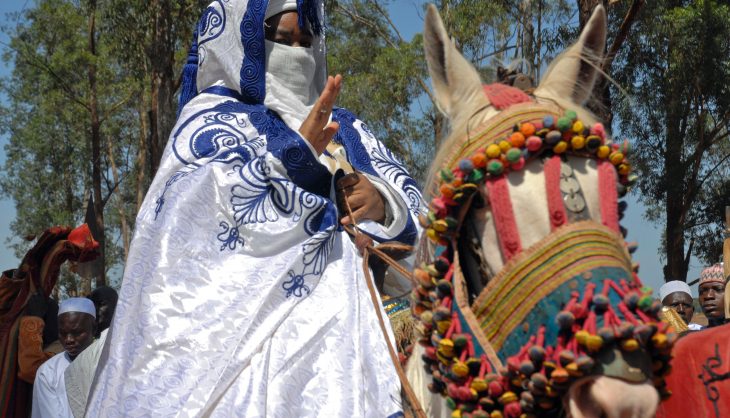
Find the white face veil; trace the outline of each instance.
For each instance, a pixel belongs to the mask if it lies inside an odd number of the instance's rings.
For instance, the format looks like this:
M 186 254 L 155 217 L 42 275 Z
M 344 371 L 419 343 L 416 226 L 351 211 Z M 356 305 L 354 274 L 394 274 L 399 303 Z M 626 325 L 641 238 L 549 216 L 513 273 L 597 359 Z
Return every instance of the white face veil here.
M 298 130 L 317 99 L 321 90 L 316 88 L 314 81 L 317 68 L 317 64 L 313 48 L 286 46 L 265 39 L 266 57 L 266 90 L 265 105 L 279 114 L 288 126 L 294 130 Z M 270 0 L 265 16 L 265 20 L 282 12 L 297 11 L 297 0 Z M 302 22 L 309 27 L 309 22 Z
M 326 52 L 323 27 L 324 5 L 322 0 L 216 0 L 208 6 L 197 26 L 197 34 L 184 71 L 180 108 L 199 93 L 211 89 L 225 89 L 240 95 L 240 100 L 253 104 L 263 104 L 277 112 L 291 128 L 297 130 L 326 84 Z M 311 24 L 314 35 L 312 47 L 305 51 L 288 52 L 280 49 L 285 46 L 267 47 L 264 35 L 264 22 L 266 18 L 286 10 L 295 10 Z M 296 72 L 296 82 L 283 82 Z M 309 91 L 304 87 L 305 81 L 311 79 Z M 273 64 L 266 66 L 267 55 Z M 266 71 L 268 66 L 275 71 Z M 310 64 L 314 58 L 314 69 Z

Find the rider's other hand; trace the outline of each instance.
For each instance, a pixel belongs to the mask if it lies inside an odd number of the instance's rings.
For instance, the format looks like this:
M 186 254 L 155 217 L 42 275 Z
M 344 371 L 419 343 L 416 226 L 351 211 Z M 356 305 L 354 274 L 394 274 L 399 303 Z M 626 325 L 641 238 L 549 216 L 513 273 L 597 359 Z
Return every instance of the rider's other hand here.
M 351 208 L 354 221 L 371 220 L 382 224 L 385 219 L 385 201 L 383 197 L 367 177 L 359 173 L 355 173 L 358 177 L 357 183 L 344 189 L 345 198 Z M 342 225 L 348 225 L 354 223 L 350 216 L 346 215 L 341 220 Z

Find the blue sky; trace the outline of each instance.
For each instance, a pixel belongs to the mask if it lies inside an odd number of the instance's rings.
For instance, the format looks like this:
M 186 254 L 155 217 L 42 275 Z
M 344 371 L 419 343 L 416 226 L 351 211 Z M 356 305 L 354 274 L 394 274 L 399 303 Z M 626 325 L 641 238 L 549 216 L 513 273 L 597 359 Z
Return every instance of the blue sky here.
M 643 208 L 634 197 L 630 197 L 627 213 L 622 223 L 629 230 L 628 241 L 639 241 L 639 249 L 634 255 L 634 259 L 641 264 L 640 275 L 644 283 L 654 288 L 656 293 L 662 282 L 662 263 L 657 252 L 661 237 L 661 225 L 651 223 L 643 219 Z M 400 0 L 390 7 L 391 15 L 403 36 L 409 39 L 416 33 L 421 31 L 423 26 L 423 10 L 422 6 L 425 2 L 418 0 Z M 6 244 L 10 234 L 9 225 L 16 215 L 13 201 L 6 199 L 0 199 L 0 270 L 4 270 L 17 267 L 19 261 Z M 7 18 L 6 13 L 23 10 L 24 7 L 33 7 L 35 0 L 3 0 L 0 4 L 0 26 L 13 26 L 14 22 Z M 702 266 L 697 259 L 692 258 L 688 280 L 698 277 Z M 7 137 L 0 137 L 0 164 L 4 164 L 6 158 L 4 147 L 7 142 Z M 0 67 L 0 76 L 5 77 L 10 75 L 11 71 L 10 63 L 1 62 Z M 0 42 L 6 44 L 9 38 L 4 34 L 0 34 Z M 692 288 L 696 297 L 696 285 Z

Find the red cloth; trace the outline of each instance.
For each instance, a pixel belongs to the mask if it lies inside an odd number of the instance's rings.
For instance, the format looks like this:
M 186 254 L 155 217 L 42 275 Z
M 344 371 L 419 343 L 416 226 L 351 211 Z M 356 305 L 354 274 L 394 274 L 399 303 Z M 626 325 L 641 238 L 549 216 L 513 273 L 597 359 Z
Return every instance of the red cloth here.
M 529 95 L 518 88 L 499 83 L 495 83 L 493 84 L 483 85 L 483 91 L 488 98 L 492 106 L 499 110 L 503 110 L 512 105 L 532 101 Z
M 660 404 L 657 414 L 657 418 L 691 417 L 720 418 L 730 417 L 730 324 L 691 333 L 678 340 L 673 351 L 672 371 L 666 380 L 672 396 Z
M 43 351 L 43 330 L 45 325 L 43 319 L 35 316 L 26 316 L 21 318 L 20 323 L 18 343 L 18 377 L 28 383 L 33 383 L 38 369 L 43 363 L 61 351 Z

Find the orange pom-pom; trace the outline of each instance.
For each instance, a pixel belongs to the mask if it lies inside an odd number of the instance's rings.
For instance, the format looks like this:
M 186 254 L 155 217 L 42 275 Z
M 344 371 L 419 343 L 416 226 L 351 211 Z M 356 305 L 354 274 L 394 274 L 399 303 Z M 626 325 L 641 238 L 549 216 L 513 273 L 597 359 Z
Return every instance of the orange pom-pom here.
M 524 133 L 522 132 L 515 132 L 510 136 L 509 141 L 513 147 L 517 148 L 521 148 L 525 143 L 525 139 L 526 137 Z M 534 126 L 532 130 L 534 133 Z
M 471 157 L 471 160 L 475 168 L 484 168 L 486 165 L 487 158 L 485 154 L 480 152 L 478 152 Z
M 520 132 L 522 133 L 523 137 L 528 137 L 534 134 L 536 130 L 535 126 L 531 123 L 527 122 L 520 125 Z
M 455 189 L 452 184 L 447 183 L 445 183 L 440 186 L 439 190 L 442 196 L 448 198 L 452 198 L 454 194 L 455 190 Z

